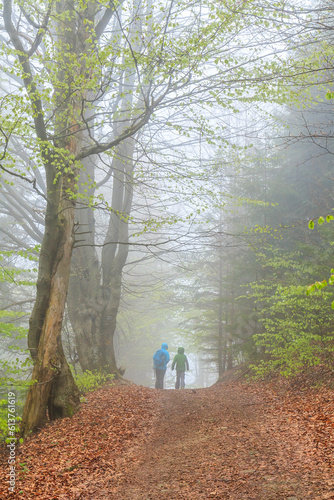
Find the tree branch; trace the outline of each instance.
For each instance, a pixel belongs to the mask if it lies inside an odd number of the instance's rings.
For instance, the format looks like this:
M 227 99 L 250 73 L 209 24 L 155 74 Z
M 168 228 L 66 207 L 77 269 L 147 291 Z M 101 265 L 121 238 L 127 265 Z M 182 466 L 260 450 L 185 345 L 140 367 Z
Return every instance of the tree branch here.
M 76 156 L 76 160 L 79 161 L 89 156 L 102 153 L 111 149 L 127 138 L 132 136 L 142 128 L 146 124 L 147 124 L 153 112 L 163 99 L 164 99 L 166 92 L 155 101 L 153 99 L 150 106 L 147 106 L 145 112 L 142 114 L 140 119 L 135 119 L 132 125 L 126 129 L 124 131 L 120 136 L 106 143 L 102 144 L 98 144 L 91 147 L 83 148 L 81 152 Z
M 43 20 L 42 25 L 38 28 L 38 32 L 30 50 L 28 51 L 27 56 L 30 57 L 36 50 L 40 44 L 42 40 L 45 31 L 48 25 L 50 15 L 52 7 L 53 1 L 54 0 L 51 0 L 47 11 Z
M 40 98 L 38 96 L 38 91 L 33 79 L 32 73 L 29 61 L 29 55 L 25 50 L 19 37 L 16 29 L 12 21 L 12 0 L 4 0 L 3 5 L 3 17 L 6 30 L 14 47 L 17 52 L 17 56 L 23 71 L 23 81 L 32 105 L 36 133 L 40 140 L 47 141 L 47 135 L 44 121 L 42 105 Z
M 21 179 L 33 185 L 34 190 L 41 196 L 46 200 L 47 200 L 47 197 L 37 188 L 36 183 L 36 179 L 29 179 L 26 177 L 22 175 L 11 171 L 6 168 L 1 164 L 0 165 L 0 169 L 10 175 Z
M 112 17 L 116 10 L 116 8 L 113 2 L 110 2 L 110 7 L 106 8 L 106 9 L 102 17 L 95 27 L 95 31 L 97 40 L 100 38 Z M 124 2 L 124 0 L 120 0 L 118 3 L 117 7 L 120 7 Z

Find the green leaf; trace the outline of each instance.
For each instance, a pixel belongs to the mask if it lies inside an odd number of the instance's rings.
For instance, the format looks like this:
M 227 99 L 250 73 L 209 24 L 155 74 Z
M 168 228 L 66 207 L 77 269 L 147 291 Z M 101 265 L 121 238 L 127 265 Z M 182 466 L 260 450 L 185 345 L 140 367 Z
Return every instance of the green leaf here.
M 314 221 L 312 220 L 310 220 L 308 224 L 309 229 L 313 229 L 314 227 Z
M 314 292 L 316 288 L 314 284 L 313 284 L 309 286 L 308 286 L 306 290 L 306 295 L 310 295 L 313 291 Z
M 325 221 L 324 217 L 320 216 L 322 217 L 319 217 L 318 222 L 319 225 L 322 225 Z

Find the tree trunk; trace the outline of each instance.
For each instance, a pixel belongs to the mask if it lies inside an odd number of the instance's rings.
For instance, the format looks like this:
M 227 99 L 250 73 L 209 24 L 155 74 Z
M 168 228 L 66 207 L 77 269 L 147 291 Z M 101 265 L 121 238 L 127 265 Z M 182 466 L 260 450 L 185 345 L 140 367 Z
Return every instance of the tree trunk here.
M 117 316 L 120 303 L 122 284 L 122 271 L 124 264 L 122 265 L 116 262 L 113 266 L 112 278 L 109 287 L 109 298 L 107 303 L 101 314 L 100 323 L 99 350 L 99 362 L 102 369 L 117 376 L 119 375 L 119 371 L 116 360 L 114 346 L 114 336 L 116 331 L 117 321 Z
M 79 229 L 76 233 L 77 244 L 73 250 L 71 276 L 68 300 L 68 308 L 71 324 L 75 334 L 77 352 L 82 370 L 101 370 L 119 375 L 114 348 L 114 338 L 117 322 L 117 315 L 120 303 L 122 282 L 122 273 L 128 254 L 128 216 L 132 207 L 133 185 L 132 175 L 133 171 L 133 139 L 126 139 L 117 149 L 112 163 L 113 179 L 112 211 L 110 215 L 108 229 L 104 242 L 101 264 L 99 263 L 96 251 L 94 247 L 95 239 L 95 228 L 92 209 L 88 206 L 84 209 L 77 210 L 77 216 Z
M 219 379 L 222 377 L 225 370 L 224 356 L 225 352 L 224 347 L 224 342 L 223 319 L 223 254 L 221 241 L 220 239 L 219 252 L 219 266 L 218 277 L 219 281 L 218 288 L 218 346 L 218 375 Z
M 21 430 L 23 435 L 43 425 L 48 417 L 51 419 L 74 415 L 78 408 L 80 403 L 79 393 L 63 352 L 61 340 L 61 328 L 68 286 L 73 239 L 74 202 L 63 197 L 57 207 L 57 219 L 52 217 L 53 222 L 57 221 L 57 227 L 48 224 L 43 241 L 41 252 L 44 257 L 39 270 L 39 282 L 44 286 L 38 286 L 36 303 L 30 324 L 29 338 L 31 346 L 37 345 L 37 356 L 34 354 L 34 366 L 32 380 L 36 381 L 29 389 L 24 409 Z M 44 261 L 52 263 L 51 274 L 42 274 L 44 269 Z M 48 204 L 54 211 L 55 205 L 48 200 Z M 63 182 L 67 186 L 68 177 L 64 175 Z M 31 347 L 32 354 L 36 352 L 36 347 Z M 57 235 L 55 247 L 49 245 L 54 245 L 55 235 Z M 50 281 L 50 287 L 44 285 Z M 54 191 L 58 190 L 55 185 Z
M 55 3 L 50 2 L 45 16 L 36 9 L 40 25 L 24 16 L 35 32 L 31 40 L 22 42 L 19 2 L 13 15 L 12 0 L 3 0 L 3 22 L 20 69 L 19 74 L 30 102 L 32 128 L 23 131 L 24 145 L 32 129 L 32 160 L 43 163 L 45 169 L 47 202 L 44 234 L 41 247 L 37 285 L 37 295 L 29 326 L 28 345 L 34 362 L 33 381 L 28 393 L 23 415 L 22 429 L 23 435 L 40 426 L 48 417 L 55 418 L 73 414 L 79 406 L 79 394 L 63 353 L 61 338 L 61 329 L 66 298 L 68 290 L 71 258 L 74 241 L 74 218 L 80 160 L 111 150 L 124 140 L 133 145 L 129 137 L 137 133 L 149 120 L 154 107 L 158 106 L 164 95 L 154 101 L 150 86 L 145 95 L 142 83 L 137 81 L 142 102 L 132 110 L 133 90 L 138 73 L 125 64 L 124 77 L 118 88 L 123 100 L 123 108 L 119 110 L 117 97 L 113 104 L 118 116 L 119 133 L 108 133 L 108 120 L 105 114 L 97 126 L 100 112 L 87 117 L 99 100 L 104 100 L 110 90 L 109 83 L 114 81 L 111 74 L 114 69 L 113 57 L 118 51 L 107 53 L 113 42 L 105 45 L 106 53 L 98 51 L 98 41 L 122 2 L 102 4 L 93 2 L 79 3 L 74 0 L 59 0 Z M 96 366 L 100 366 L 107 352 L 110 370 L 115 364 L 107 334 L 107 323 L 109 315 L 109 298 L 114 296 L 109 287 L 114 287 L 117 298 L 121 273 L 127 254 L 127 219 L 122 217 L 132 199 L 132 186 L 130 182 L 130 197 L 124 190 L 133 169 L 131 151 L 130 162 L 121 166 L 119 175 L 116 167 L 114 171 L 115 185 L 122 185 L 119 211 L 114 214 L 113 222 L 118 218 L 116 233 L 111 234 L 113 259 L 103 269 L 103 284 L 100 283 L 100 270 L 94 251 L 93 265 L 88 281 L 92 284 L 90 292 L 92 299 L 89 303 L 81 301 L 76 329 L 85 324 L 77 344 L 85 368 L 97 357 Z M 143 44 L 138 27 L 141 23 L 138 14 L 140 0 L 135 0 L 134 11 L 133 34 L 130 38 L 132 54 L 135 61 L 136 44 Z M 84 296 L 87 280 L 84 260 L 79 258 L 77 270 L 82 271 L 80 300 Z M 94 342 L 95 331 L 102 323 L 105 336 L 101 342 Z M 22 102 L 24 112 L 18 112 L 18 116 L 23 116 L 29 108 L 23 97 Z M 94 130 L 99 130 L 101 143 L 94 141 Z M 110 272 L 115 257 L 116 261 L 114 278 Z M 45 74 L 50 75 L 44 88 L 42 79 Z M 44 34 L 48 41 L 41 50 Z M 83 133 L 89 138 L 83 146 Z M 107 71 L 102 67 L 106 61 Z M 120 120 L 119 111 L 124 113 Z M 118 310 L 119 299 L 115 301 Z M 105 143 L 105 133 L 109 138 Z M 38 66 L 33 67 L 31 61 Z
M 99 369 L 98 344 L 100 313 L 103 303 L 100 290 L 101 282 L 101 273 L 100 264 L 95 246 L 95 222 L 93 209 L 87 205 L 84 209 L 80 206 L 75 215 L 76 223 L 74 248 L 72 256 L 69 289 L 67 304 L 68 314 L 75 336 L 76 352 L 82 371 Z M 80 185 L 94 179 L 94 166 L 91 160 L 85 160 L 80 177 Z M 92 188 L 88 193 L 88 197 L 95 194 Z M 79 190 L 83 189 L 79 185 Z

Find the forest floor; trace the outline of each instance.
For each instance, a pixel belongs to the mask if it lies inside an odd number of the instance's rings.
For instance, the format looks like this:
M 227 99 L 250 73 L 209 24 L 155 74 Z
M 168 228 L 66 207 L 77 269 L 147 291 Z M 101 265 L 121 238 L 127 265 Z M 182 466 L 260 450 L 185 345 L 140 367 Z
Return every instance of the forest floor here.
M 8 493 L 8 451 L 3 452 L 0 457 L 0 497 L 4 499 L 111 500 L 181 500 L 186 499 L 317 500 L 334 499 L 334 389 L 330 386 L 312 387 L 302 379 L 296 379 L 293 385 L 283 381 L 260 383 L 230 380 L 205 389 L 157 390 L 134 385 L 106 386 L 87 396 L 87 401 L 73 418 L 51 423 L 17 447 L 16 484 L 15 494 Z

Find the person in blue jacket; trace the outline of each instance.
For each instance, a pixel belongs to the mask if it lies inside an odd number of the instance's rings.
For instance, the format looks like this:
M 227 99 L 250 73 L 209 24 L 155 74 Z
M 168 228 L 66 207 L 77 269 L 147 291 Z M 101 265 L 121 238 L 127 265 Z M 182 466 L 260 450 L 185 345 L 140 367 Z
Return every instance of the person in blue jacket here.
M 168 347 L 167 343 L 162 343 L 161 349 L 157 350 L 153 356 L 155 375 L 156 377 L 155 388 L 159 389 L 163 389 L 163 385 L 165 373 L 167 368 L 167 365 L 170 360 L 170 356 L 168 351 Z

